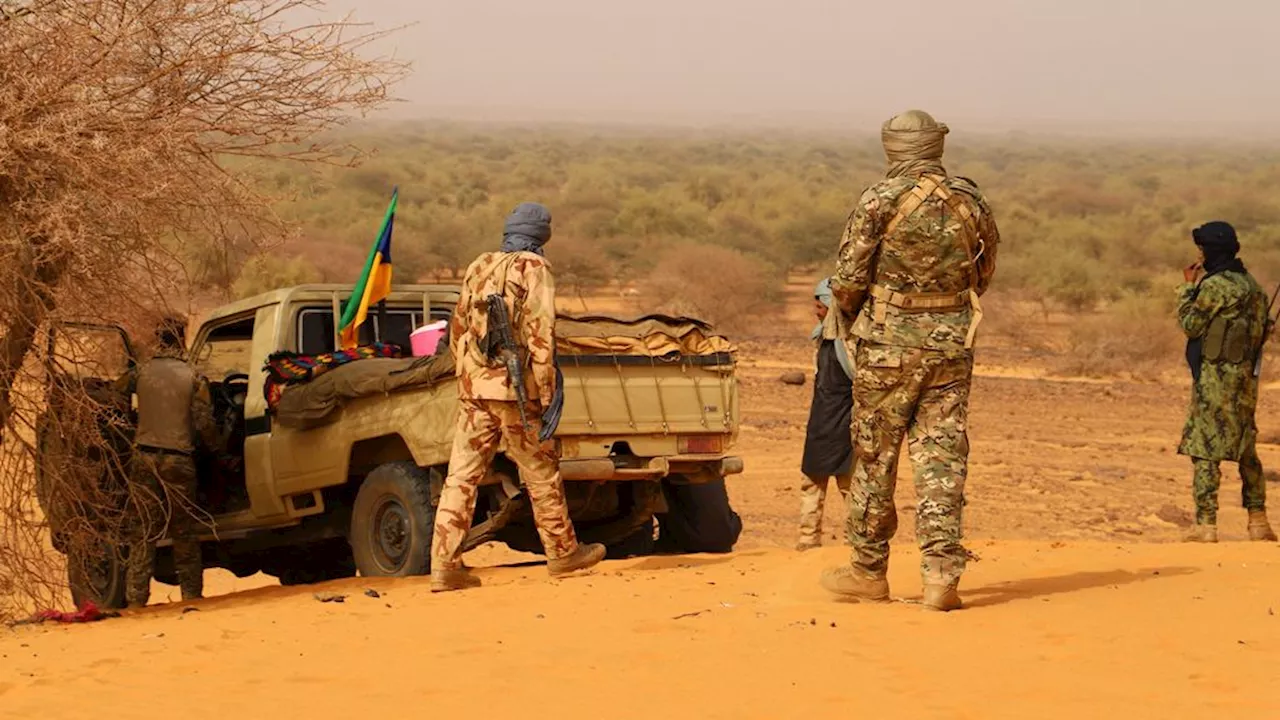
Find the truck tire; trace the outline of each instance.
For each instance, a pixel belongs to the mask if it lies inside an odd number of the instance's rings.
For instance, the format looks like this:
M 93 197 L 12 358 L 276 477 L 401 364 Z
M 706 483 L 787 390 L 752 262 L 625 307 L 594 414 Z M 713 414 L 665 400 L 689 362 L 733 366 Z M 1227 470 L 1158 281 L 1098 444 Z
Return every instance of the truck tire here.
M 127 604 L 126 596 L 127 566 L 121 553 L 105 551 L 98 556 L 91 558 L 78 558 L 69 554 L 67 559 L 68 583 L 73 602 L 77 608 L 83 607 L 86 602 L 92 602 L 101 610 L 116 610 L 125 608 Z
M 430 502 L 430 483 L 427 473 L 409 460 L 382 464 L 367 476 L 358 491 L 352 511 L 349 540 L 356 567 L 362 577 L 426 575 L 430 569 L 430 549 L 434 527 L 435 511 Z
M 681 553 L 730 553 L 739 538 L 742 528 L 741 518 L 730 505 L 724 478 L 720 477 L 706 483 L 692 484 L 686 482 L 663 480 L 663 489 L 669 512 L 656 515 L 659 525 L 658 551 Z

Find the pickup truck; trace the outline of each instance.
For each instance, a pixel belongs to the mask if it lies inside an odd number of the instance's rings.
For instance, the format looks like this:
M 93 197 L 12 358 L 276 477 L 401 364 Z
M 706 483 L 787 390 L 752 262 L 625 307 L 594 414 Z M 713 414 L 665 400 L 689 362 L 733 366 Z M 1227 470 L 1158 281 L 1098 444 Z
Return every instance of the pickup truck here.
M 435 509 L 448 466 L 458 398 L 447 347 L 431 358 L 375 358 L 354 360 L 273 394 L 267 364 L 285 358 L 310 358 L 332 352 L 338 344 L 334 321 L 351 290 L 344 285 L 306 285 L 268 292 L 209 312 L 190 337 L 189 360 L 210 382 L 222 447 L 198 453 L 199 504 L 211 520 L 202 543 L 205 567 L 224 567 L 240 577 L 263 572 L 291 585 L 352 576 L 395 576 L 427 573 Z M 701 321 L 652 315 L 637 319 L 561 316 L 557 321 L 557 349 L 565 398 L 562 417 L 552 441 L 558 449 L 572 519 L 583 541 L 606 543 L 613 558 L 655 552 L 730 552 L 742 523 L 729 505 L 724 478 L 743 471 L 743 460 L 728 454 L 737 437 L 739 408 L 734 346 Z M 499 453 L 483 484 L 465 550 L 495 540 L 519 551 L 542 552 L 516 466 Z M 362 328 L 362 346 L 380 342 L 408 349 L 411 330 L 451 316 L 459 288 L 440 285 L 400 285 Z M 71 589 L 77 604 L 88 598 L 105 608 L 123 605 L 125 548 L 103 547 L 91 558 L 69 558 Z M 131 417 L 128 401 L 101 399 L 106 387 L 130 388 L 128 371 L 119 378 L 90 378 L 105 411 Z M 159 542 L 155 578 L 176 584 L 169 539 Z M 41 436 L 41 475 L 56 467 L 57 437 Z M 135 363 L 129 337 L 119 330 L 120 353 Z M 57 547 L 59 514 L 46 508 Z M 111 444 L 128 451 L 116 424 Z

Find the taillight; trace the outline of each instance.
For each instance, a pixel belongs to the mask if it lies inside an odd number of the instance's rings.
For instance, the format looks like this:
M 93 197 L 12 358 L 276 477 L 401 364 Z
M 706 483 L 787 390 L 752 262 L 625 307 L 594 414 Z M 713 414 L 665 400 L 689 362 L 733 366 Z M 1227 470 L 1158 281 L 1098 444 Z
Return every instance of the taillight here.
M 678 453 L 683 454 L 717 454 L 723 452 L 724 440 L 722 435 L 708 434 L 706 435 L 696 435 L 678 436 Z

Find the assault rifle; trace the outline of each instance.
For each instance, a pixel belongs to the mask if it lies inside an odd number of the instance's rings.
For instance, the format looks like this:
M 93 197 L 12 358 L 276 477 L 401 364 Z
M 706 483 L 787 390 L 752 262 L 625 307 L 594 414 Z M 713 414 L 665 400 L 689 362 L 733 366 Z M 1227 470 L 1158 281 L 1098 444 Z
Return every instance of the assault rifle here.
M 509 381 L 515 392 L 522 425 L 526 435 L 531 429 L 527 418 L 526 407 L 528 401 L 519 350 L 504 299 L 502 294 L 494 293 L 486 297 L 488 320 L 487 335 L 484 342 L 486 355 L 491 358 L 500 357 L 506 368 Z
M 1273 316 L 1272 311 L 1278 296 L 1280 296 L 1280 284 L 1278 284 L 1276 289 L 1272 295 L 1267 310 L 1267 319 L 1264 326 L 1264 330 L 1261 341 L 1255 353 L 1255 360 L 1252 373 L 1254 378 L 1258 378 L 1260 374 L 1263 353 L 1266 343 L 1280 318 L 1280 312 Z

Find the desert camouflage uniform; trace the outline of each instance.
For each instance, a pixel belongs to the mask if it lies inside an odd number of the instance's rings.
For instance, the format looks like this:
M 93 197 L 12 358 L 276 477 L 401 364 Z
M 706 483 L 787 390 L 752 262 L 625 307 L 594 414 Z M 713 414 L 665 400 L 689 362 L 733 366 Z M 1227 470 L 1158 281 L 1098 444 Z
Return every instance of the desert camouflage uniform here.
M 903 438 L 907 438 L 917 494 L 917 534 L 922 553 L 922 572 L 925 584 L 954 585 L 965 567 L 967 552 L 961 543 L 968 452 L 967 413 L 973 363 L 971 329 L 979 295 L 984 294 L 993 273 L 999 233 L 985 199 L 972 181 L 947 176 L 939 164 L 922 162 L 869 188 L 861 197 L 847 225 L 832 286 L 843 313 L 856 313 L 851 333 L 856 342 L 853 430 L 854 460 L 848 527 L 854 570 L 865 577 L 882 578 L 888 567 L 889 545 L 898 523 L 894 499 L 897 461 Z
M 148 602 L 154 567 L 157 541 L 167 526 L 173 541 L 173 556 L 183 600 L 202 597 L 203 571 L 199 537 L 201 523 L 196 514 L 197 472 L 192 456 L 197 440 L 210 449 L 216 440 L 208 382 L 179 357 L 158 356 L 139 370 L 137 389 L 138 397 L 138 424 L 131 466 L 131 511 L 133 516 L 126 593 L 129 605 L 142 606 Z
M 537 441 L 541 411 L 551 403 L 556 381 L 554 358 L 555 289 L 548 261 L 532 252 L 484 253 L 468 268 L 450 330 L 451 348 L 456 359 L 460 409 L 448 474 L 437 511 L 432 550 L 433 568 L 455 569 L 461 566 L 460 550 L 473 519 L 478 485 L 488 471 L 495 452 L 502 451 L 519 467 L 521 480 L 531 499 L 535 522 L 548 559 L 568 558 L 577 548 L 576 534 L 570 519 L 556 456 Z M 505 366 L 488 361 L 482 343 L 489 329 L 485 298 L 495 292 L 505 296 L 517 343 L 522 349 L 530 428 L 526 434 L 521 424 L 515 391 L 509 384 Z
M 1252 371 L 1257 349 L 1261 344 L 1267 317 L 1267 299 L 1263 290 L 1248 273 L 1228 271 L 1210 276 L 1198 284 L 1184 284 L 1179 290 L 1178 316 L 1181 327 L 1189 338 L 1205 338 L 1214 321 L 1240 325 L 1244 349 L 1236 351 L 1236 358 L 1201 359 L 1199 380 L 1193 382 L 1189 412 L 1178 452 L 1192 457 L 1194 467 L 1193 494 L 1196 506 L 1196 523 L 1202 525 L 1216 525 L 1220 478 L 1219 461 L 1238 462 L 1242 481 L 1242 501 L 1247 510 L 1264 511 L 1266 495 L 1262 466 L 1257 454 L 1255 414 L 1258 396 L 1258 382 Z

